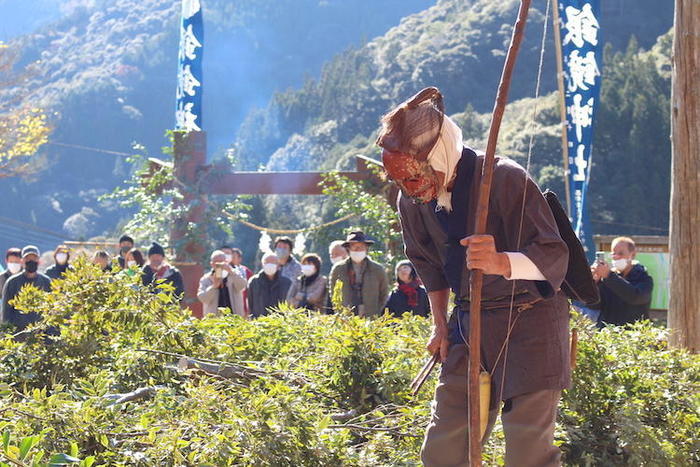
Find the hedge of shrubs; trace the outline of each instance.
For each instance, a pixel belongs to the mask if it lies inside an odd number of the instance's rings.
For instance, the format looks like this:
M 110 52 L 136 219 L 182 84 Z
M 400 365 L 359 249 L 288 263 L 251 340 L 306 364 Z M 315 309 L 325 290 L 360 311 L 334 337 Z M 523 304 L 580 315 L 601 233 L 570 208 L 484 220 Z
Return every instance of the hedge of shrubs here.
M 173 302 L 165 289 L 153 294 L 126 275 L 106 276 L 90 264 L 81 264 L 48 293 L 28 289 L 17 298 L 18 307 L 40 311 L 46 319 L 38 326 L 16 337 L 6 332 L 0 343 L 0 465 L 297 465 L 416 465 L 435 381 L 431 379 L 417 398 L 410 395 L 408 387 L 426 357 L 423 349 L 431 324 L 421 317 L 361 319 L 346 313 L 326 316 L 288 308 L 252 322 L 228 315 L 201 320 L 193 319 Z M 700 361 L 697 356 L 668 348 L 664 330 L 645 323 L 628 330 L 608 329 L 599 332 L 577 319 L 581 337 L 573 387 L 563 395 L 557 438 L 568 465 L 697 465 L 700 461 L 700 395 Z M 486 464 L 503 464 L 503 435 L 497 428 L 484 452 Z M 58 337 L 45 331 L 59 328 Z

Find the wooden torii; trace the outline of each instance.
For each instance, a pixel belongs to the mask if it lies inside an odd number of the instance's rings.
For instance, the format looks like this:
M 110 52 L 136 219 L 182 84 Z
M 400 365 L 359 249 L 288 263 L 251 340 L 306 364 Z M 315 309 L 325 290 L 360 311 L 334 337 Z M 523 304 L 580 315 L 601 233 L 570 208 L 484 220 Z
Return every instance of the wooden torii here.
M 185 291 L 183 304 L 191 309 L 196 317 L 202 317 L 202 307 L 197 298 L 198 281 L 205 271 L 201 261 L 205 253 L 205 238 L 187 238 L 188 225 L 202 223 L 208 195 L 295 195 L 322 195 L 323 172 L 229 172 L 213 171 L 211 165 L 206 164 L 206 131 L 174 132 L 173 169 L 176 182 L 173 186 L 182 194 L 182 199 L 174 201 L 178 207 L 186 206 L 184 215 L 173 220 L 170 237 L 171 245 L 175 245 L 175 255 L 173 263 L 179 268 L 183 276 Z M 339 172 L 340 175 L 356 181 L 370 178 L 373 174 L 369 169 L 370 160 L 358 155 L 356 171 Z M 151 159 L 151 170 L 164 162 Z

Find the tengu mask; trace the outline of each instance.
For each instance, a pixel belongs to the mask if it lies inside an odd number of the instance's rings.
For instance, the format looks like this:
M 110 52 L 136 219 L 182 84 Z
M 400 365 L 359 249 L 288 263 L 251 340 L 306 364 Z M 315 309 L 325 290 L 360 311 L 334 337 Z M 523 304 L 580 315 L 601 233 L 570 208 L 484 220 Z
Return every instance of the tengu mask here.
M 427 161 L 419 161 L 414 157 L 410 155 L 398 152 L 394 152 L 384 149 L 382 152 L 382 160 L 384 168 L 389 178 L 395 182 L 404 194 L 418 202 L 426 203 L 436 199 L 439 191 L 440 181 L 435 171 Z
M 440 137 L 444 119 L 444 107 L 441 92 L 436 88 L 429 86 L 397 107 L 382 118 L 382 128 L 375 144 L 383 148 L 382 161 L 388 178 L 394 181 L 406 196 L 423 203 L 438 199 L 445 180 L 435 170 L 430 164 L 429 157 Z

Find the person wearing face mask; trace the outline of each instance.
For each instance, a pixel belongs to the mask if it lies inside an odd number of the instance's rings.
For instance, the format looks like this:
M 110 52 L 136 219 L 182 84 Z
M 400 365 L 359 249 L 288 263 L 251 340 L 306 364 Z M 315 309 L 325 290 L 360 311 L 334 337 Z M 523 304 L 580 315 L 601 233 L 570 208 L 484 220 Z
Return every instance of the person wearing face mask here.
M 246 282 L 254 275 L 253 271 L 246 266 L 242 264 L 243 258 L 243 252 L 238 248 L 233 248 L 228 246 L 224 246 L 219 249 L 224 252 L 226 257 L 226 261 L 231 265 L 235 272 L 245 278 Z M 244 311 L 247 317 L 249 313 L 247 295 L 247 287 L 242 292 Z
M 225 261 L 230 264 L 230 265 L 235 266 L 233 263 L 233 248 L 227 245 L 223 245 L 218 249 L 223 252 L 225 256 Z
M 145 263 L 145 259 L 142 251 L 136 248 L 132 248 L 126 253 L 125 258 L 125 264 L 127 268 L 142 268 Z
M 562 286 L 568 270 L 569 250 L 548 202 L 532 179 L 522 167 L 507 158 L 495 157 L 485 235 L 473 235 L 485 156 L 463 145 L 461 128 L 445 114 L 442 96 L 437 88 L 429 87 L 399 105 L 383 117 L 377 143 L 382 149 L 382 162 L 388 178 L 396 183 L 400 190 L 397 203 L 406 255 L 413 265 L 428 292 L 434 327 L 426 349 L 443 363 L 434 397 L 432 416 L 424 437 L 420 458 L 425 466 L 467 465 L 469 432 L 467 382 L 471 271 L 477 269 L 483 272 L 481 315 L 482 329 L 481 351 L 483 371 L 491 375 L 489 416 L 486 434 L 490 432 L 500 410 L 505 438 L 505 465 L 560 466 L 561 451 L 554 444 L 555 419 L 561 391 L 570 385 L 569 328 L 569 303 Z M 447 309 L 452 292 L 455 306 L 448 322 Z
M 293 281 L 301 274 L 301 266 L 299 262 L 292 254 L 294 244 L 291 238 L 284 236 L 275 238 L 274 242 L 275 252 L 278 258 L 280 271 L 283 276 Z
M 232 248 L 231 251 L 232 258 L 231 262 L 232 266 L 240 268 L 243 272 L 246 278 L 248 279 L 252 277 L 253 273 L 248 267 L 242 264 L 243 258 L 243 252 L 238 248 Z
M 608 324 L 617 325 L 623 325 L 642 320 L 649 319 L 649 310 L 653 286 L 653 279 L 647 272 L 645 267 L 635 261 L 636 251 L 635 241 L 628 237 L 618 237 L 612 241 L 612 268 L 606 261 L 597 261 L 591 268 L 595 280 L 598 285 L 601 299 L 599 304 L 590 307 L 599 310 L 598 326 L 603 327 Z
M 117 259 L 120 269 L 124 269 L 127 268 L 126 259 L 126 255 L 130 250 L 134 248 L 134 242 L 133 238 L 128 235 L 122 235 L 119 240 L 119 255 Z
M 332 266 L 339 262 L 343 261 L 348 258 L 348 253 L 347 249 L 343 245 L 343 240 L 336 240 L 331 242 L 329 246 L 329 255 Z
M 320 312 L 325 311 L 327 292 L 327 278 L 320 274 L 322 264 L 321 259 L 318 255 L 310 253 L 303 256 L 301 262 L 302 273 L 293 283 L 288 293 L 287 300 L 291 306 Z
M 219 315 L 219 308 L 228 308 L 237 315 L 247 318 L 242 293 L 247 288 L 247 280 L 232 267 L 226 256 L 225 252 L 221 250 L 215 250 L 210 256 L 210 262 L 211 270 L 200 278 L 197 297 L 203 305 L 203 315 Z
M 179 270 L 168 263 L 165 255 L 165 251 L 162 246 L 154 241 L 147 251 L 149 263 L 142 268 L 142 282 L 144 286 L 154 285 L 157 289 L 157 284 L 161 281 L 171 284 L 174 288 L 174 294 L 180 301 L 184 294 L 184 284 L 182 276 Z
M 368 239 L 362 231 L 354 231 L 349 233 L 343 246 L 350 253 L 348 258 L 335 264 L 331 271 L 329 285 L 329 293 L 333 295 L 337 281 L 342 282 L 341 298 L 343 306 L 350 308 L 357 315 L 367 317 L 380 315 L 383 311 L 388 295 L 388 281 L 386 272 L 383 266 L 371 260 L 368 256 L 368 249 L 374 242 Z
M 137 275 L 142 273 L 142 269 L 145 263 L 144 255 L 143 255 L 142 251 L 136 248 L 132 248 L 126 253 L 124 257 L 125 263 L 125 267 L 121 270 L 119 274 L 124 276 L 133 277 Z
M 222 246 L 219 250 L 225 253 L 225 261 L 230 264 L 234 271 L 241 275 L 247 280 L 252 277 L 253 273 L 249 268 L 242 264 L 243 256 L 242 251 L 238 248 L 233 248 L 229 246 Z
M 5 260 L 6 262 L 6 270 L 0 276 L 0 300 L 3 295 L 3 289 L 6 282 L 10 277 L 20 272 L 22 268 L 21 254 L 21 250 L 18 248 L 9 248 L 6 252 Z
M 69 268 L 70 251 L 66 245 L 58 245 L 54 252 L 54 265 L 50 266 L 45 272 L 46 275 L 53 280 L 56 279 L 61 279 Z
M 410 261 L 405 260 L 397 263 L 395 270 L 397 285 L 391 293 L 386 306 L 389 312 L 396 317 L 400 317 L 405 313 L 411 313 L 419 316 L 430 317 L 430 310 L 427 293 L 424 287 L 419 284 L 417 274 Z
M 279 266 L 279 259 L 277 255 L 272 253 L 266 253 L 262 259 L 262 269 L 249 280 L 248 285 L 248 307 L 251 317 L 255 318 L 269 314 L 269 310 L 278 306 L 286 301 L 287 295 L 292 283 L 290 279 L 282 275 Z
M 343 240 L 333 240 L 329 245 L 329 255 L 331 266 L 331 268 L 336 264 L 347 259 L 348 257 L 348 253 L 347 249 L 343 245 Z M 327 294 L 326 311 L 329 313 L 334 313 L 332 301 L 330 292 Z
M 21 259 L 23 268 L 22 272 L 14 275 L 7 280 L 3 289 L 2 306 L 2 321 L 14 325 L 18 331 L 25 329 L 28 325 L 40 320 L 41 316 L 35 312 L 24 312 L 16 309 L 10 303 L 19 293 L 25 286 L 30 285 L 38 289 L 46 291 L 50 291 L 50 285 L 51 279 L 45 275 L 38 272 L 40 254 L 38 248 L 32 245 L 27 245 L 21 251 Z

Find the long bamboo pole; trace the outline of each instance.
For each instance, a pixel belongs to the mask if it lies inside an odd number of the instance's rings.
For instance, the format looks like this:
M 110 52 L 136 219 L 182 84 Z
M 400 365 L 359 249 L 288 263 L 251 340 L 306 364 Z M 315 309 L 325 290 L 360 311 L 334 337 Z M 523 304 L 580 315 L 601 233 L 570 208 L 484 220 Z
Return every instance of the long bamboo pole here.
M 553 0 L 553 25 L 556 56 L 557 72 L 557 80 L 559 95 L 559 102 L 561 122 L 561 130 L 562 150 L 566 199 L 567 214 L 571 217 L 571 198 L 569 180 L 569 165 L 567 129 L 567 120 L 565 100 L 564 74 L 563 67 L 563 57 L 560 30 L 560 22 L 558 0 Z
M 486 233 L 488 210 L 498 135 L 506 103 L 513 71 L 522 39 L 531 0 L 521 0 L 518 16 L 512 35 L 499 85 L 491 122 L 482 173 L 476 215 L 476 222 L 474 233 L 478 235 Z M 482 461 L 481 450 L 479 377 L 481 362 L 481 303 L 483 279 L 483 272 L 479 270 L 474 270 L 471 275 L 470 288 L 470 309 L 468 395 L 469 425 L 469 462 L 472 467 L 480 466 Z

